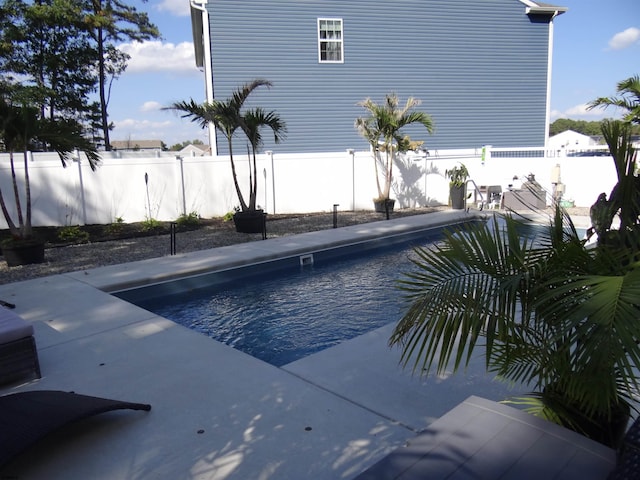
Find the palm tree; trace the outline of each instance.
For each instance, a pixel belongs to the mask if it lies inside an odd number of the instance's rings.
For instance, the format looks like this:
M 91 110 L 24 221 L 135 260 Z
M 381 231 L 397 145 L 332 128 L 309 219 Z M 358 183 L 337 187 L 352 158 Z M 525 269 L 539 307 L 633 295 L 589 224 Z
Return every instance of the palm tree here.
M 0 189 L 0 207 L 13 238 L 17 241 L 25 241 L 30 240 L 33 234 L 32 223 L 31 189 L 29 171 L 28 152 L 42 148 L 57 151 L 63 166 L 70 160 L 77 149 L 84 152 L 88 158 L 91 169 L 95 170 L 99 164 L 100 158 L 95 145 L 83 136 L 83 128 L 75 119 L 41 119 L 39 107 L 24 103 L 17 105 L 10 101 L 7 90 L 4 95 L 0 96 L 0 139 L 9 153 L 14 198 L 16 209 L 16 220 L 14 220 L 8 208 L 2 191 Z M 23 210 L 15 166 L 15 152 L 23 152 L 25 205 Z
M 386 95 L 384 103 L 377 104 L 368 98 L 358 104 L 368 111 L 369 117 L 360 117 L 355 120 L 355 128 L 367 141 L 370 145 L 373 153 L 378 195 L 377 201 L 389 200 L 393 174 L 393 167 L 396 153 L 416 148 L 424 142 L 412 142 L 410 138 L 401 132 L 403 127 L 413 124 L 419 124 L 425 127 L 428 133 L 433 133 L 433 123 L 431 117 L 425 113 L 412 110 L 422 102 L 410 96 L 403 107 L 399 109 L 399 99 L 396 93 Z M 381 185 L 379 167 L 383 170 L 383 182 Z M 384 161 L 380 156 L 381 152 L 385 153 Z
M 256 210 L 257 194 L 257 175 L 256 156 L 257 152 L 262 145 L 263 141 L 260 131 L 262 127 L 267 127 L 271 129 L 274 136 L 274 142 L 278 143 L 283 140 L 286 133 L 286 126 L 274 110 L 267 112 L 259 107 L 247 111 L 241 116 L 241 127 L 247 138 L 251 147 L 251 151 L 249 189 L 249 202 L 248 207 L 249 211 Z
M 620 180 L 612 193 L 614 208 L 623 220 L 623 230 L 602 229 L 602 237 L 595 248 L 588 248 L 563 210 L 558 206 L 553 218 L 534 241 L 523 234 L 523 221 L 507 215 L 500 221 L 476 224 L 447 233 L 443 242 L 435 247 L 418 249 L 414 269 L 400 284 L 409 302 L 406 312 L 395 328 L 389 344 L 402 346 L 402 362 L 425 374 L 465 366 L 482 342 L 487 369 L 505 380 L 529 386 L 534 393 L 519 401 L 531 406 L 530 411 L 612 446 L 619 440 L 619 431 L 614 432 L 613 424 L 624 427 L 632 399 L 639 386 L 640 347 L 637 341 L 640 336 L 640 221 L 637 210 L 640 187 L 634 174 L 635 156 L 628 137 L 622 133 L 631 126 L 618 122 L 611 132 L 621 136 L 607 137 Z M 621 413 L 622 423 L 616 423 Z
M 624 122 L 640 124 L 640 75 L 635 75 L 619 82 L 617 85 L 617 92 L 621 95 L 618 97 L 600 97 L 596 99 L 588 104 L 588 109 L 592 109 L 596 107 L 601 107 L 606 108 L 610 106 L 618 107 L 626 112 L 623 117 Z
M 233 137 L 238 129 L 244 130 L 243 125 L 247 128 L 242 117 L 242 108 L 249 95 L 260 86 L 272 87 L 271 82 L 263 79 L 255 79 L 234 91 L 231 97 L 222 101 L 215 100 L 211 102 L 197 103 L 193 99 L 174 103 L 166 109 L 184 112 L 182 117 L 187 118 L 205 128 L 212 124 L 227 140 L 233 180 L 238 199 L 240 203 L 240 207 L 243 212 L 255 209 L 255 201 L 257 182 L 255 175 L 255 161 L 253 178 L 250 179 L 250 188 L 249 203 L 246 202 L 238 182 L 235 162 L 233 156 Z M 274 134 L 279 140 L 284 126 L 273 112 L 269 113 L 278 120 L 276 125 L 274 118 L 264 118 L 265 121 L 272 122 L 273 125 L 269 125 L 272 129 L 277 128 L 278 131 L 274 130 Z M 258 133 L 253 139 L 256 143 L 256 149 L 261 142 L 261 138 Z

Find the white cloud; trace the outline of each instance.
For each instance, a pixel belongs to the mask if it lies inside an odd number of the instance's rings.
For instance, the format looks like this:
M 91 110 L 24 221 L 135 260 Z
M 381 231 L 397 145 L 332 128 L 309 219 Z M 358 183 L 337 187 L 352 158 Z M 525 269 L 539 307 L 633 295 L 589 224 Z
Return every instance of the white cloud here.
M 131 132 L 145 131 L 157 129 L 163 129 L 171 126 L 173 122 L 168 120 L 162 121 L 138 120 L 129 118 L 124 120 L 114 121 L 114 125 L 115 129 L 133 131 Z
M 160 11 L 167 11 L 174 15 L 181 16 L 188 16 L 190 13 L 189 1 L 185 0 L 163 0 L 156 8 Z
M 552 121 L 559 118 L 582 119 L 591 121 L 595 121 L 607 118 L 614 118 L 619 116 L 617 110 L 610 108 L 605 110 L 605 109 L 598 107 L 589 110 L 586 104 L 580 104 L 562 111 L 558 110 L 553 110 L 549 113 Z
M 621 32 L 617 33 L 610 39 L 609 43 L 609 47 L 614 50 L 619 50 L 627 48 L 640 41 L 640 29 L 632 27 Z
M 587 104 L 580 104 L 565 110 L 564 114 L 569 117 L 574 116 L 597 116 L 601 115 L 598 109 L 587 110 Z
M 161 103 L 154 101 L 146 101 L 140 108 L 140 112 L 143 112 L 158 111 L 163 107 Z
M 118 46 L 119 49 L 130 56 L 126 73 L 167 72 L 186 74 L 200 73 L 195 64 L 195 57 L 192 42 L 184 42 L 177 44 L 167 43 L 157 40 L 140 42 L 125 43 Z

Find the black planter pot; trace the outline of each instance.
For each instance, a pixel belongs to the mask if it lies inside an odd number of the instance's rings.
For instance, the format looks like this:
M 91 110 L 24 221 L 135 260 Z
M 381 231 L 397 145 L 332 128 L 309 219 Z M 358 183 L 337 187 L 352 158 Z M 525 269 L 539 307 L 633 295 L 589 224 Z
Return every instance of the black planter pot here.
M 44 263 L 45 246 L 44 242 L 37 240 L 26 240 L 24 241 L 16 241 L 2 245 L 2 253 L 6 262 L 9 267 L 32 264 Z
M 452 209 L 466 209 L 466 185 L 461 186 L 451 185 L 450 188 L 450 195 L 451 205 Z
M 560 419 L 559 423 L 563 426 L 585 436 L 586 437 L 610 447 L 617 450 L 622 444 L 630 417 L 630 406 L 624 403 L 613 406 L 611 416 L 600 414 L 595 414 L 587 416 L 573 403 L 557 393 L 557 390 L 551 387 L 546 387 L 543 391 L 543 402 L 547 405 L 555 405 L 552 410 L 560 405 L 567 419 Z
M 388 208 L 388 212 L 392 214 L 394 207 L 395 203 L 395 199 L 383 199 L 381 200 L 374 200 L 374 207 L 376 213 L 386 213 Z
M 238 212 L 234 214 L 233 218 L 235 226 L 237 232 L 244 233 L 264 233 L 266 229 L 266 215 L 263 210 L 256 210 L 254 211 Z
M 604 416 L 597 416 L 588 420 L 581 417 L 574 418 L 577 427 L 576 431 L 591 439 L 615 449 L 621 447 L 630 417 L 630 411 L 628 406 L 621 406 L 614 410 L 611 419 Z M 571 426 L 565 425 L 569 428 Z

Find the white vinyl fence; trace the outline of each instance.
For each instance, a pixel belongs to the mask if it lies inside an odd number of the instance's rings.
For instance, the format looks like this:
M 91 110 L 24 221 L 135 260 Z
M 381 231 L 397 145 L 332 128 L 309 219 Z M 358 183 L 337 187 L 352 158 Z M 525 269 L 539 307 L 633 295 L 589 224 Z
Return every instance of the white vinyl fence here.
M 63 168 L 55 153 L 30 153 L 28 161 L 32 192 L 33 222 L 35 226 L 90 224 L 108 224 L 120 218 L 127 222 L 141 221 L 150 218 L 167 221 L 195 211 L 202 217 L 222 216 L 238 205 L 228 157 L 177 157 L 167 152 L 151 156 L 105 153 L 100 166 L 94 173 L 83 155 Z M 552 169 L 560 164 L 561 180 L 566 189 L 563 199 L 573 200 L 576 206 L 590 206 L 601 192 L 609 193 L 616 182 L 613 160 L 607 156 L 567 156 L 558 152 L 546 152 L 541 149 L 492 149 L 482 159 L 482 150 L 430 151 L 428 155 L 407 155 L 395 165 L 393 195 L 398 208 L 448 203 L 448 182 L 443 173 L 462 161 L 468 168 L 476 185 L 501 185 L 505 191 L 515 175 L 522 179 L 531 173 L 548 192 L 552 190 Z M 372 200 L 377 194 L 372 157 L 369 151 L 349 151 L 309 154 L 282 154 L 266 152 L 258 157 L 258 204 L 269 213 L 298 213 L 330 211 L 336 203 L 339 211 L 373 209 Z M 8 154 L 0 154 L 0 188 L 10 212 L 16 213 Z M 235 160 L 241 188 L 247 192 L 249 166 L 246 156 L 239 155 Z M 24 194 L 24 170 L 22 155 L 17 155 L 16 174 L 20 190 Z M 8 228 L 4 218 L 0 218 L 0 229 Z

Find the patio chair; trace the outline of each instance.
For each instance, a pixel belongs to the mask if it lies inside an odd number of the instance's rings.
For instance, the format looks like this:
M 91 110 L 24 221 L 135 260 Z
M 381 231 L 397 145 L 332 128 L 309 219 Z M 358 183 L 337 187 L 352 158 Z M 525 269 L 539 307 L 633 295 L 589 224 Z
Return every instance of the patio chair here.
M 133 403 L 77 394 L 72 392 L 54 391 L 29 391 L 0 396 L 0 468 L 37 441 L 52 432 L 68 424 L 96 415 L 114 410 L 127 409 L 149 411 L 152 407 L 147 404 Z
M 499 185 L 492 185 L 487 188 L 487 203 L 489 208 L 493 209 L 497 209 L 502 207 L 502 187 Z
M 33 327 L 14 312 L 4 307 L 0 307 L 0 385 L 24 379 L 40 378 L 41 374 Z

